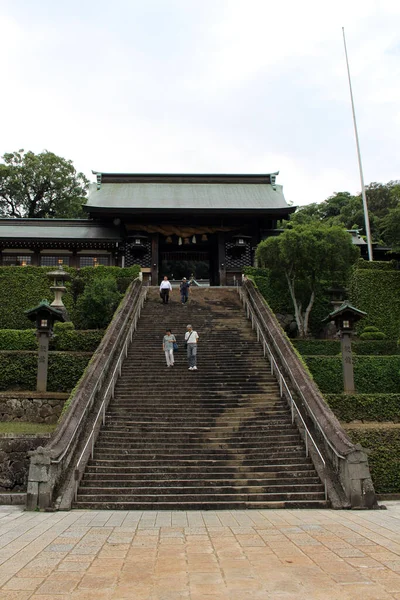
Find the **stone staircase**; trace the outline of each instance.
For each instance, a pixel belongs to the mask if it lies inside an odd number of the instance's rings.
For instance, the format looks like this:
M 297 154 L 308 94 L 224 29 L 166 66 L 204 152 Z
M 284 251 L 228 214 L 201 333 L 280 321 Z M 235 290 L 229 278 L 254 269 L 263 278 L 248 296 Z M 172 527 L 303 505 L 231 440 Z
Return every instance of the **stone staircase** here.
M 196 288 L 192 290 L 190 302 L 183 306 L 179 303 L 178 291 L 174 291 L 169 305 L 162 305 L 157 290 L 151 287 L 136 333 L 106 416 L 106 424 L 100 432 L 95 446 L 94 459 L 89 461 L 80 485 L 74 507 L 97 509 L 183 509 L 318 507 L 326 506 L 323 486 L 310 459 L 305 457 L 305 449 L 296 426 L 292 425 L 288 406 L 280 399 L 277 383 L 241 307 L 237 293 L 233 288 Z M 199 332 L 198 371 L 189 371 L 182 339 L 188 322 Z M 166 326 L 171 327 L 180 345 L 173 368 L 167 368 L 162 350 L 162 339 Z

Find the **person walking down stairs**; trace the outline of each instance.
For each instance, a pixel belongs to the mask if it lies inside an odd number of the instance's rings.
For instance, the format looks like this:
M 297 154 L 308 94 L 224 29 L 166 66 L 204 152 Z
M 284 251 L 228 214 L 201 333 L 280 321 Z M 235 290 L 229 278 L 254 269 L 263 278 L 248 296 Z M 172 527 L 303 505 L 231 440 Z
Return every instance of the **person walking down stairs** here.
M 164 278 L 160 285 L 160 295 L 162 299 L 163 304 L 168 304 L 169 298 L 169 294 L 172 290 L 172 287 L 170 282 L 169 281 L 167 276 L 164 276 Z
M 163 339 L 163 350 L 165 353 L 167 367 L 174 367 L 174 342 L 176 342 L 176 337 L 172 334 L 171 329 L 166 329 L 166 333 Z
M 185 334 L 185 341 L 187 345 L 187 354 L 189 366 L 189 370 L 197 370 L 197 343 L 199 336 L 197 332 L 193 330 L 192 325 L 188 324 L 187 327 L 187 331 Z

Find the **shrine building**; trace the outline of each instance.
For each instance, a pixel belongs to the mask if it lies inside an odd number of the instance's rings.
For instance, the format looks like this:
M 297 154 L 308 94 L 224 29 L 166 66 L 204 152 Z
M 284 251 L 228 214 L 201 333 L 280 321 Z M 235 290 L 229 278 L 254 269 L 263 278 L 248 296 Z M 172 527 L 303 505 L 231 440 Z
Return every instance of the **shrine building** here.
M 54 266 L 61 264 L 73 267 L 104 265 L 128 266 L 140 264 L 145 279 L 156 285 L 165 274 L 172 279 L 194 276 L 196 280 L 208 282 L 212 285 L 231 285 L 241 276 L 243 267 L 254 264 L 254 255 L 257 244 L 266 237 L 277 234 L 277 221 L 288 217 L 295 209 L 286 203 L 281 186 L 276 183 L 277 173 L 258 175 L 125 174 L 94 172 L 97 182 L 90 185 L 88 200 L 84 207 L 87 219 L 0 219 L 0 259 L 2 265 L 19 265 Z

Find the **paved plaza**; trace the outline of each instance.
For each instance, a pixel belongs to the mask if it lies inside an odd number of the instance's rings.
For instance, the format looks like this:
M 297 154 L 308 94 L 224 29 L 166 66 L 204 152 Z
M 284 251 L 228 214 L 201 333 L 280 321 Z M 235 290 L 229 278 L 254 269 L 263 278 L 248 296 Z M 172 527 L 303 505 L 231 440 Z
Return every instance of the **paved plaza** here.
M 0 600 L 241 600 L 358 600 L 400 600 L 400 503 L 391 502 L 386 511 L 280 510 L 187 512 L 115 511 L 79 511 L 48 513 L 29 513 L 15 507 L 0 507 Z

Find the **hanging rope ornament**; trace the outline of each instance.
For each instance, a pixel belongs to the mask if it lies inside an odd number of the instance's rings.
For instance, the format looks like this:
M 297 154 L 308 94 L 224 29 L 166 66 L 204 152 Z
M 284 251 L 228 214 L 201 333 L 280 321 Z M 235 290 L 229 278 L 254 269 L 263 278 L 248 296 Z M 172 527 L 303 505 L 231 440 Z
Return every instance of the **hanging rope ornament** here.
M 182 245 L 182 238 L 180 237 L 179 236 L 178 245 Z
M 196 237 L 194 234 L 192 238 L 192 243 L 195 244 L 196 244 Z

